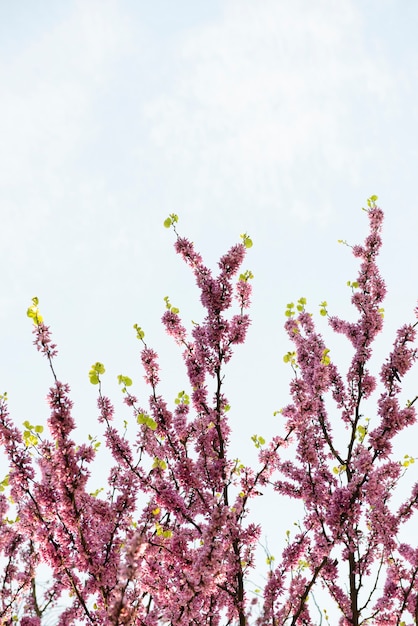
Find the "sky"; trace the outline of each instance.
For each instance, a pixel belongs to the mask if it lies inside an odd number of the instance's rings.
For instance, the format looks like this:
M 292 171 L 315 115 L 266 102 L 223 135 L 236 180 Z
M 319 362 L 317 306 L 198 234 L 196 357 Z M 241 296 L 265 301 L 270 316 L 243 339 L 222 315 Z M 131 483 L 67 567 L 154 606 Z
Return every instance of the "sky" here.
M 385 213 L 384 244 L 380 266 L 388 287 L 384 333 L 376 351 L 376 364 L 386 356 L 398 326 L 412 320 L 418 294 L 416 274 L 418 81 L 417 4 L 411 0 L 317 0 L 263 0 L 176 0 L 65 0 L 0 2 L 0 266 L 2 270 L 0 320 L 0 392 L 7 391 L 15 422 L 45 423 L 48 413 L 45 397 L 52 380 L 46 363 L 32 345 L 31 324 L 25 313 L 35 294 L 60 351 L 56 364 L 58 377 L 70 384 L 80 439 L 97 432 L 96 391 L 87 380 L 91 363 L 101 360 L 107 368 L 104 390 L 126 417 L 115 378 L 120 373 L 131 376 L 138 396 L 147 398 L 133 325 L 138 323 L 161 358 L 163 392 L 171 399 L 186 385 L 178 351 L 159 323 L 167 294 L 187 323 L 203 314 L 192 275 L 173 251 L 174 234 L 162 226 L 169 212 L 179 214 L 179 232 L 193 240 L 209 266 L 216 268 L 217 259 L 246 232 L 255 241 L 244 265 L 254 273 L 252 324 L 246 345 L 238 348 L 228 370 L 225 388 L 231 404 L 232 450 L 244 460 L 253 458 L 250 436 L 283 432 L 274 411 L 288 403 L 289 369 L 281 358 L 291 348 L 283 329 L 285 305 L 305 295 L 313 312 L 324 299 L 333 314 L 353 316 L 347 280 L 355 280 L 357 266 L 348 248 L 337 244 L 338 238 L 357 244 L 367 234 L 366 199 L 375 193 Z M 273 521 L 267 505 L 261 505 L 270 544 L 285 531 L 274 526 L 295 515 L 281 503 Z M 329 337 L 334 358 L 347 364 L 350 354 L 342 339 Z M 320 318 L 317 323 L 326 337 L 326 322 Z M 410 396 L 417 392 L 409 378 Z

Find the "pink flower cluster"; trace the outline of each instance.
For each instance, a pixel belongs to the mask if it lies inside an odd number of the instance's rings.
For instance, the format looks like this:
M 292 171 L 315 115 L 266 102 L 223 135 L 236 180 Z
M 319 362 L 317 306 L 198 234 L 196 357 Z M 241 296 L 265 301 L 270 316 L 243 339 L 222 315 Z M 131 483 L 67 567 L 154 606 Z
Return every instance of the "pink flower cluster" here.
M 104 491 L 89 493 L 88 483 L 97 448 L 95 439 L 78 446 L 72 438 L 75 427 L 69 387 L 58 380 L 54 368 L 55 349 L 48 326 L 34 323 L 35 345 L 48 358 L 54 381 L 47 398 L 49 406 L 48 435 L 26 422 L 23 434 L 8 416 L 6 396 L 0 397 L 0 442 L 11 468 L 0 493 L 0 557 L 4 570 L 0 577 L 0 623 L 42 626 L 54 610 L 58 626 L 86 625 L 109 626 L 251 626 L 307 626 L 319 623 L 314 592 L 321 586 L 340 615 L 339 626 L 399 625 L 418 621 L 418 548 L 402 540 L 403 526 L 413 518 L 418 506 L 418 482 L 399 506 L 394 504 L 392 496 L 413 458 L 406 455 L 403 462 L 393 458 L 392 447 L 395 436 L 415 423 L 415 399 L 404 404 L 402 382 L 417 359 L 415 323 L 400 327 L 391 351 L 378 376 L 372 374 L 370 362 L 374 342 L 383 325 L 382 305 L 386 290 L 377 266 L 383 215 L 371 197 L 368 214 L 371 229 L 363 245 L 352 248 L 360 263 L 359 275 L 351 289 L 358 321 L 348 322 L 334 315 L 328 318 L 330 329 L 347 337 L 353 354 L 347 373 L 341 373 L 302 298 L 288 313 L 285 329 L 294 349 L 285 358 L 291 363 L 290 402 L 281 410 L 285 430 L 267 442 L 261 437 L 253 437 L 259 450 L 259 466 L 252 468 L 231 457 L 227 398 L 224 392 L 224 368 L 233 356 L 233 346 L 244 343 L 251 320 L 246 312 L 251 300 L 250 272 L 245 272 L 233 283 L 247 253 L 244 244 L 235 245 L 219 260 L 219 273 L 214 276 L 190 241 L 177 235 L 175 249 L 193 271 L 205 311 L 204 319 L 188 331 L 178 312 L 169 303 L 161 322 L 181 349 L 189 388 L 180 392 L 173 407 L 161 396 L 158 356 L 138 332 L 144 376 L 150 395 L 143 407 L 129 391 L 130 381 L 126 379 L 124 403 L 132 409 L 136 431 L 133 440 L 120 430 L 113 403 L 103 394 L 99 367 L 92 378 L 98 385 L 98 422 L 113 462 Z M 289 530 L 280 560 L 270 559 L 264 593 L 251 597 L 250 573 L 255 566 L 255 547 L 261 535 L 261 526 L 246 520 L 252 500 L 270 486 L 281 496 L 301 500 L 304 512 L 294 536 Z M 48 565 L 52 580 L 42 591 L 37 579 L 41 564 Z M 377 399 L 375 413 L 369 411 L 373 397 Z
M 398 510 L 392 503 L 392 495 L 403 474 L 401 462 L 390 460 L 393 436 L 415 423 L 415 400 L 401 405 L 402 379 L 416 361 L 418 353 L 415 345 L 415 325 L 405 325 L 398 331 L 392 351 L 382 368 L 380 378 L 383 388 L 378 391 L 377 378 L 368 371 L 373 342 L 383 326 L 382 305 L 386 290 L 376 262 L 381 243 L 382 212 L 372 200 L 369 205 L 370 232 L 363 246 L 353 246 L 354 256 L 360 259 L 360 272 L 353 286 L 352 302 L 358 312 L 358 320 L 352 323 L 333 316 L 329 317 L 329 325 L 335 332 L 344 334 L 353 346 L 353 356 L 345 380 L 331 359 L 322 336 L 316 331 L 313 319 L 304 309 L 286 321 L 286 330 L 295 348 L 294 377 L 291 383 L 292 403 L 281 411 L 295 443 L 296 459 L 277 462 L 279 477 L 274 484 L 279 494 L 303 500 L 305 515 L 300 531 L 283 552 L 280 564 L 272 573 L 266 589 L 264 610 L 258 624 L 316 624 L 306 599 L 311 587 L 319 585 L 327 590 L 341 614 L 340 625 L 357 626 L 362 623 L 400 625 L 409 616 L 418 618 L 418 595 L 416 550 L 399 543 L 400 529 L 418 507 L 418 483 Z M 379 392 L 376 415 L 365 420 L 363 403 Z M 341 425 L 345 426 L 346 438 L 342 437 Z

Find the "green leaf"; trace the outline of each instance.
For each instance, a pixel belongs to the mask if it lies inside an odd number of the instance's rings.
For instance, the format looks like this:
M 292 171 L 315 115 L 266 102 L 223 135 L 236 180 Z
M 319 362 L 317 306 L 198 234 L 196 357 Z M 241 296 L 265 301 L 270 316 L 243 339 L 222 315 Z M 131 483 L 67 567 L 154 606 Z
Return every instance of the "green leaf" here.
M 243 241 L 243 245 L 248 249 L 252 247 L 253 245 L 253 243 L 250 237 L 245 233 L 243 234 L 240 235 L 240 236 Z
M 148 416 L 147 415 L 143 413 L 139 413 L 137 416 L 137 423 L 140 424 L 145 424 Z
M 253 273 L 249 270 L 244 271 L 246 272 L 240 274 L 239 277 L 239 281 L 249 282 L 247 281 L 254 278 L 254 277 Z
M 319 306 L 321 307 L 320 311 L 320 315 L 325 316 L 327 315 L 327 311 L 326 306 L 327 308 L 327 303 L 326 301 L 322 301 Z
M 132 378 L 131 380 L 128 376 L 118 375 L 117 380 L 118 378 L 118 384 L 122 384 L 126 387 L 131 386 L 132 384 Z
M 89 378 L 91 383 L 96 385 L 100 382 L 99 375 L 105 373 L 105 368 L 103 364 L 99 362 L 97 362 L 92 365 L 90 370 L 89 373 Z
M 143 413 L 139 413 L 137 416 L 137 423 L 139 424 L 143 424 L 152 430 L 155 431 L 157 427 L 157 424 L 154 419 L 147 415 Z
M 369 207 L 370 208 L 374 207 L 376 202 L 379 196 L 373 195 L 369 198 L 368 197 L 367 203 Z
M 8 488 L 9 482 L 9 475 L 6 475 L 2 482 L 0 484 L 0 492 L 2 492 L 4 491 L 7 486 Z
M 90 369 L 89 375 L 89 379 L 91 383 L 91 384 L 96 385 L 99 383 L 99 378 L 96 372 L 91 370 Z
M 254 435 L 251 438 L 252 442 L 253 441 L 256 448 L 259 448 L 265 444 L 265 440 L 262 436 Z
M 166 228 L 170 228 L 172 224 L 172 219 L 169 217 L 164 220 L 164 227 Z
M 27 309 L 27 316 L 32 319 L 33 319 L 35 325 L 40 325 L 43 321 L 43 317 L 40 315 L 39 310 L 37 307 L 32 306 Z
M 43 319 L 39 312 L 38 305 L 40 300 L 36 297 L 32 297 L 32 304 L 27 310 L 27 316 L 32 319 L 33 319 L 35 325 L 40 325 L 43 321 Z
M 293 365 L 297 364 L 296 363 L 296 353 L 294 350 L 293 352 L 289 352 L 283 356 L 283 360 L 285 363 L 289 363 L 289 362 Z
M 91 370 L 89 371 L 93 371 L 97 373 L 98 374 L 104 374 L 105 372 L 105 368 L 103 364 L 99 362 L 95 362 L 91 367 Z
M 24 442 L 27 447 L 34 446 L 38 443 L 38 438 L 29 431 L 27 430 L 23 432 L 23 436 Z
M 165 470 L 167 467 L 167 463 L 162 459 L 157 458 L 159 457 L 155 457 L 154 460 L 152 468 L 154 469 L 158 469 Z
M 328 355 L 330 351 L 330 350 L 325 348 L 323 351 L 321 361 L 321 363 L 325 365 L 329 365 L 330 363 L 330 358 Z
M 136 331 L 136 333 L 137 339 L 138 339 L 142 341 L 145 335 L 145 334 L 141 327 L 140 327 L 136 324 L 134 324 L 133 327 Z

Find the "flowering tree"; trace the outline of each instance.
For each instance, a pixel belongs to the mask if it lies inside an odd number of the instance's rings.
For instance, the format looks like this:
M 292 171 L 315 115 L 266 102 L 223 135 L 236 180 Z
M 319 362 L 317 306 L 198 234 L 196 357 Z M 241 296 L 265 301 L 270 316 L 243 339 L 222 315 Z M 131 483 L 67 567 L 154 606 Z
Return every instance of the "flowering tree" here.
M 135 324 L 149 395 L 146 405 L 130 393 L 131 378 L 119 375 L 126 404 L 132 408 L 137 427 L 134 441 L 114 426 L 114 407 L 102 391 L 103 364 L 93 364 L 89 380 L 98 387 L 98 418 L 114 463 L 109 473 L 107 491 L 89 492 L 87 484 L 99 443 L 92 437 L 87 444 L 77 445 L 72 438 L 74 427 L 68 386 L 58 380 L 54 367 L 56 349 L 35 297 L 27 313 L 33 321 L 36 348 L 47 357 L 54 381 L 48 395 L 51 412 L 48 421 L 49 436 L 44 438 L 43 428 L 26 422 L 21 432 L 8 415 L 6 393 L 0 399 L 0 441 L 10 465 L 0 496 L 0 546 L 2 567 L 0 582 L 0 624 L 44 625 L 55 606 L 59 626 L 76 624 L 161 626 L 166 625 L 314 625 L 312 593 L 318 586 L 328 592 L 340 614 L 340 626 L 367 624 L 403 626 L 418 622 L 418 549 L 399 540 L 401 526 L 413 516 L 418 504 L 418 483 L 397 509 L 391 505 L 391 496 L 411 459 L 392 460 L 392 442 L 395 435 L 415 422 L 414 400 L 401 404 L 401 379 L 416 361 L 415 323 L 400 327 L 391 352 L 380 370 L 380 385 L 368 368 L 373 343 L 382 328 L 385 287 L 376 265 L 383 215 L 374 196 L 367 202 L 370 232 L 363 246 L 353 246 L 353 254 L 361 261 L 358 279 L 351 284 L 358 320 L 352 323 L 329 315 L 324 301 L 320 312 L 327 317 L 332 330 L 346 336 L 353 346 L 353 357 L 346 376 L 341 375 L 302 298 L 287 307 L 285 329 L 295 348 L 283 357 L 292 366 L 291 403 L 282 410 L 282 433 L 266 443 L 261 436 L 252 438 L 259 449 L 259 467 L 251 468 L 229 457 L 228 401 L 223 390 L 225 364 L 231 359 L 233 346 L 244 342 L 250 321 L 246 311 L 250 302 L 252 273 L 239 270 L 251 241 L 247 234 L 220 259 L 218 276 L 214 276 L 190 242 L 176 233 L 177 215 L 172 214 L 165 222 L 176 234 L 175 250 L 193 270 L 207 316 L 188 333 L 167 297 L 162 323 L 181 349 L 191 389 L 180 392 L 171 409 L 159 392 L 158 355 L 145 343 L 143 330 Z M 259 495 L 259 488 L 271 484 L 280 495 L 301 500 L 305 508 L 295 536 L 288 535 L 278 566 L 271 565 L 261 598 L 249 599 L 247 577 L 254 565 L 254 552 L 261 528 L 246 519 L 251 500 Z M 369 422 L 362 414 L 364 402 L 377 395 L 377 410 Z M 42 563 L 49 565 L 51 583 L 41 592 L 38 571 Z M 233 315 L 234 297 L 239 309 Z

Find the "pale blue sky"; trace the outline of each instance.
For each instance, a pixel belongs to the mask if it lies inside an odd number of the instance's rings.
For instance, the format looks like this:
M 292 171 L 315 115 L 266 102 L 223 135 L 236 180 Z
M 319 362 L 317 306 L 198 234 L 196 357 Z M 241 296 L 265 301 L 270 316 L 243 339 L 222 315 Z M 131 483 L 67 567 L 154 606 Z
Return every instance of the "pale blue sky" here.
M 58 375 L 72 386 L 76 416 L 82 432 L 96 432 L 95 389 L 89 385 L 87 371 L 97 359 L 108 367 L 104 391 L 118 401 L 115 379 L 120 372 L 132 376 L 140 394 L 146 394 L 132 324 L 137 321 L 145 330 L 147 342 L 161 352 L 163 384 L 169 399 L 185 386 L 176 352 L 159 323 L 167 294 L 188 321 L 201 313 L 192 278 L 172 251 L 173 235 L 161 226 L 170 211 L 180 214 L 179 231 L 193 239 L 211 266 L 246 231 L 255 241 L 245 266 L 255 272 L 253 322 L 247 346 L 238 349 L 225 387 L 232 404 L 231 420 L 239 433 L 232 445 L 237 454 L 249 454 L 249 436 L 277 431 L 272 411 L 287 403 L 288 371 L 281 357 L 290 348 L 282 328 L 286 303 L 305 294 L 313 309 L 326 298 L 333 313 L 349 312 L 346 281 L 355 277 L 356 266 L 347 249 L 337 245 L 338 237 L 357 243 L 366 234 L 367 220 L 361 209 L 367 197 L 376 193 L 386 216 L 382 270 L 388 284 L 386 347 L 398 325 L 411 318 L 418 294 L 416 274 L 418 71 L 418 5 L 411 0 L 347 0 L 183 1 L 21 1 L 17 3 L 0 1 L 0 261 L 2 272 L 0 347 L 0 391 L 8 390 L 15 421 L 42 421 L 47 415 L 44 399 L 50 380 L 47 365 L 34 350 L 26 310 L 34 294 L 59 346 Z

